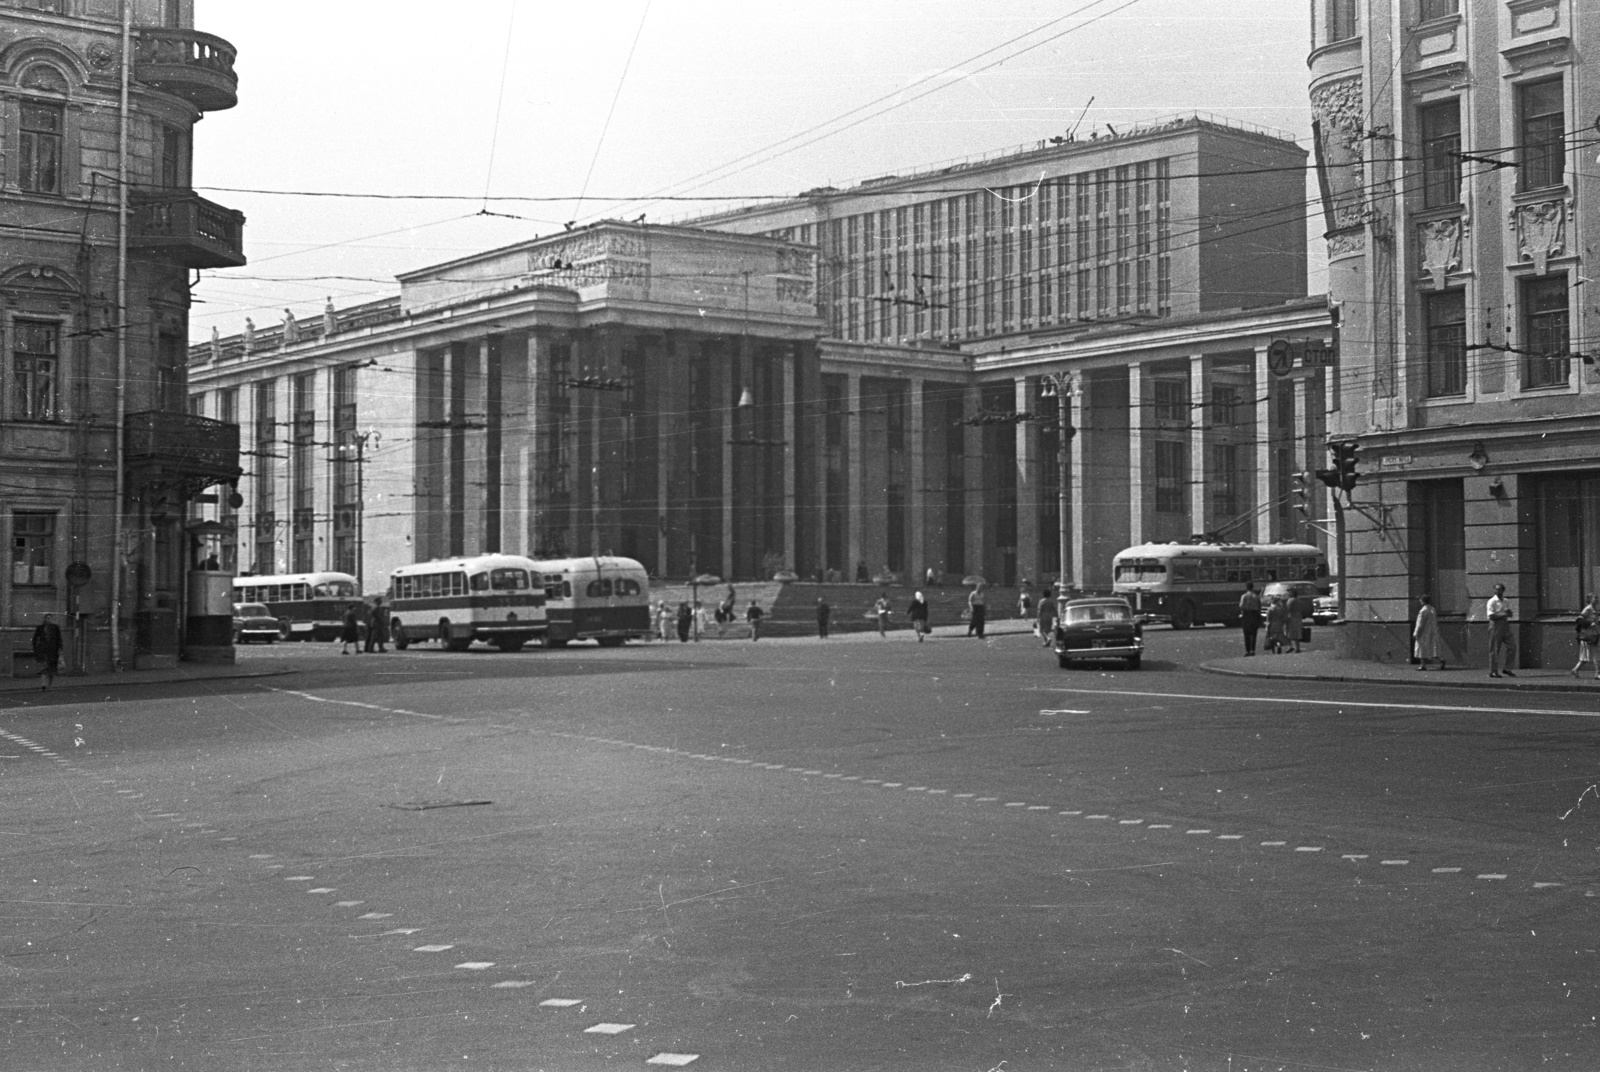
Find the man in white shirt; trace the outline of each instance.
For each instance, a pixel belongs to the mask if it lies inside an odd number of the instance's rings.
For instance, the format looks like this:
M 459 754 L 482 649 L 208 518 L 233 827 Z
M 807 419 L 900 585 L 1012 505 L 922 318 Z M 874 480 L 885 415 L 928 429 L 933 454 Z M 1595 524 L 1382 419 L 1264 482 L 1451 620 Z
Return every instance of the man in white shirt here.
M 1494 595 L 1488 600 L 1486 609 L 1489 621 L 1490 676 L 1497 678 L 1503 675 L 1511 677 L 1517 676 L 1509 667 L 1512 655 L 1512 645 L 1509 624 L 1512 617 L 1512 606 L 1504 596 L 1505 588 L 1504 584 L 1495 584 Z

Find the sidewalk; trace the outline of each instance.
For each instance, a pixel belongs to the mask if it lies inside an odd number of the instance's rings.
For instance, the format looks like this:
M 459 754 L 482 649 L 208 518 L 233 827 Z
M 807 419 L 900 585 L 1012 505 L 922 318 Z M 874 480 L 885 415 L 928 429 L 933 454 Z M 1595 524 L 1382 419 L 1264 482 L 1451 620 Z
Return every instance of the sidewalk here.
M 156 670 L 131 670 L 118 673 L 58 674 L 49 692 L 93 688 L 215 680 L 247 679 L 278 676 L 295 672 L 297 668 L 283 667 L 250 667 L 237 665 L 182 663 L 178 667 Z M 0 678 L 0 694 L 40 692 L 41 679 L 36 676 L 19 678 Z
M 1308 651 L 1297 654 L 1243 656 L 1209 661 L 1200 665 L 1202 670 L 1214 674 L 1278 679 L 1387 684 L 1431 688 L 1466 688 L 1507 692 L 1591 693 L 1600 699 L 1600 683 L 1590 674 L 1575 680 L 1565 669 L 1517 669 L 1514 677 L 1491 678 L 1484 667 L 1449 666 L 1444 670 L 1421 671 L 1408 663 L 1337 659 L 1329 652 Z

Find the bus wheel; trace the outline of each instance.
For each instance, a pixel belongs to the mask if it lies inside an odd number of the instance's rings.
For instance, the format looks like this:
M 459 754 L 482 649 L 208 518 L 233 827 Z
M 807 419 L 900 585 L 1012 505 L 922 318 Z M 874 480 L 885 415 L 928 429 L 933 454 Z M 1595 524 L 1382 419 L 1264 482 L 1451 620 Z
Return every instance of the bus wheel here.
M 279 638 L 286 641 L 291 638 L 291 628 L 288 620 L 278 620 L 278 634 Z
M 1192 602 L 1185 600 L 1178 607 L 1171 620 L 1172 627 L 1176 630 L 1186 630 L 1195 624 L 1195 609 Z
M 547 634 L 544 639 L 543 643 L 546 648 L 564 648 L 567 644 L 567 640 L 563 638 L 557 638 Z
M 397 620 L 392 620 L 390 624 L 390 635 L 397 651 L 403 651 L 407 649 L 410 641 L 402 623 Z
M 495 641 L 495 646 L 503 653 L 514 653 L 520 651 L 524 645 L 524 640 L 521 638 L 500 638 Z
M 622 646 L 625 638 L 617 636 L 608 636 L 604 637 L 597 637 L 596 641 L 599 646 L 611 648 Z

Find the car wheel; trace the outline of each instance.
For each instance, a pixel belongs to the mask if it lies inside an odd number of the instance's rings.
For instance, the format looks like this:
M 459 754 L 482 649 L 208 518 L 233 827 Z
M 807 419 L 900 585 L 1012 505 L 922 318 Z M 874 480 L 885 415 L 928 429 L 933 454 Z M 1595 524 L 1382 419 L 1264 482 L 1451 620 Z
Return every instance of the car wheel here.
M 524 647 L 524 640 L 520 638 L 502 638 L 495 641 L 495 646 L 503 653 L 513 653 L 518 652 Z
M 280 639 L 287 640 L 291 638 L 291 630 L 290 623 L 286 620 L 280 620 L 278 624 L 278 635 Z
M 1072 666 L 1071 661 L 1064 655 L 1058 654 L 1058 666 L 1062 669 L 1070 669 Z
M 1196 624 L 1194 604 L 1186 599 L 1178 607 L 1171 620 L 1172 627 L 1176 630 L 1186 630 Z

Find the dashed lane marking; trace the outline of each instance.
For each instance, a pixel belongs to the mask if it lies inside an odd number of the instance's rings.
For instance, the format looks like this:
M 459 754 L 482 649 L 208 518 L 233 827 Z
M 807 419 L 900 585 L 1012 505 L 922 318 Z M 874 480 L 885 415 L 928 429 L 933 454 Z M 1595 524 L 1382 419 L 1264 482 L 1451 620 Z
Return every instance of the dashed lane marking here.
M 700 1055 L 694 1054 L 661 1053 L 653 1056 L 646 1060 L 645 1065 L 655 1065 L 681 1067 L 686 1066 L 698 1060 Z
M 457 964 L 454 967 L 461 970 L 480 971 L 493 967 L 495 962 L 485 961 L 470 961 Z
M 1233 704 L 1244 702 L 1270 704 L 1279 707 L 1289 705 L 1362 709 L 1429 711 L 1445 713 L 1534 715 L 1551 715 L 1586 718 L 1600 718 L 1600 713 L 1591 708 L 1586 710 L 1501 707 L 1485 707 L 1458 705 L 1326 700 L 1277 696 L 1231 696 L 1126 690 L 1093 690 L 1043 685 L 1038 691 L 1073 694 L 1110 695 L 1177 700 L 1217 701 Z
M 637 1025 L 630 1023 L 626 1024 L 607 1022 L 603 1022 L 584 1029 L 584 1033 L 592 1033 L 608 1035 L 617 1035 L 631 1030 Z
M 359 900 L 336 901 L 335 907 L 348 908 L 358 906 L 365 902 Z
M 491 985 L 491 988 L 500 989 L 518 989 L 530 987 L 537 985 L 536 981 L 530 980 L 504 980 Z
M 434 953 L 446 951 L 454 947 L 453 944 L 430 944 L 412 948 L 414 952 L 429 953 Z
M 1386 859 L 1380 861 L 1380 866 L 1407 866 L 1411 862 L 1407 859 Z
M 1508 875 L 1499 873 L 1483 873 L 1476 876 L 1479 880 L 1502 881 L 1506 880 Z
M 582 999 L 560 998 L 548 998 L 539 1003 L 541 1007 L 562 1008 L 568 1008 L 582 1004 Z
M 388 918 L 392 917 L 392 913 L 374 911 L 362 914 L 358 919 L 369 920 L 374 920 Z
M 1260 847 L 1282 847 L 1286 846 L 1287 842 L 1282 840 L 1260 841 Z
M 1458 867 L 1436 867 L 1431 869 L 1431 873 L 1438 874 L 1454 874 L 1461 873 L 1464 868 Z

